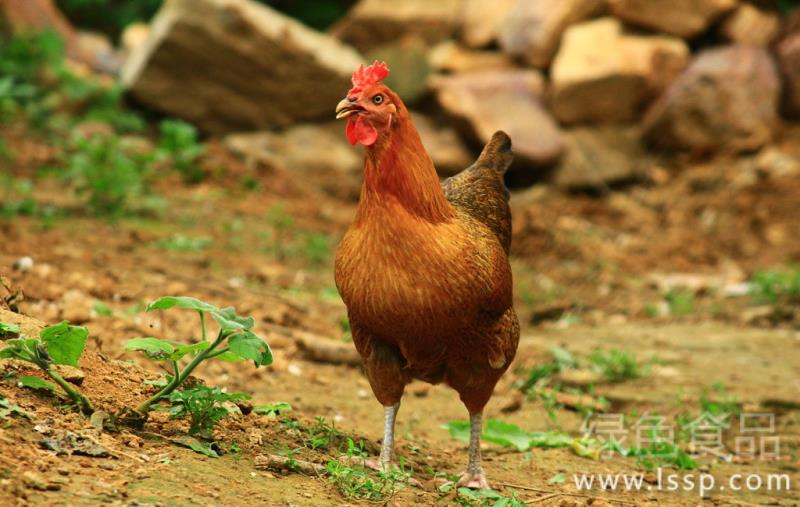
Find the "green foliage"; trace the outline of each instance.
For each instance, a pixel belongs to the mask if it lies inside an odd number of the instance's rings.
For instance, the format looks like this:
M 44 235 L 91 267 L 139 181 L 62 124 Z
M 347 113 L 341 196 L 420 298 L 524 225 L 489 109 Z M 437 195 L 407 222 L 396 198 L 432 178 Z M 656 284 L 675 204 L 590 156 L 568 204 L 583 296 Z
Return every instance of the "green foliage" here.
M 787 306 L 800 304 L 800 266 L 794 266 L 784 270 L 762 271 L 756 272 L 751 279 L 751 287 L 750 294 L 759 304 L 767 304 L 775 306 Z
M 135 22 L 143 22 L 148 20 L 155 14 L 164 0 L 140 0 L 130 1 L 108 0 L 57 0 L 57 5 L 62 11 L 73 23 L 82 28 L 100 31 L 116 39 L 128 25 Z
M 694 311 L 694 306 L 695 302 L 693 293 L 679 290 L 671 290 L 665 295 L 669 308 L 670 314 L 674 316 L 684 316 L 692 314 Z
M 181 234 L 176 234 L 168 238 L 160 240 L 155 243 L 156 247 L 166 250 L 181 252 L 195 252 L 207 249 L 212 244 L 212 239 L 205 236 L 192 237 Z
M 169 362 L 174 374 L 167 384 L 156 394 L 135 410 L 142 416 L 150 411 L 153 404 L 170 396 L 188 377 L 191 372 L 202 362 L 216 358 L 227 361 L 251 360 L 256 367 L 270 365 L 273 359 L 272 352 L 267 342 L 251 331 L 256 321 L 251 317 L 238 316 L 233 308 L 220 308 L 195 298 L 186 296 L 165 296 L 150 302 L 146 307 L 146 311 L 165 310 L 176 308 L 197 311 L 200 321 L 201 340 L 196 343 L 187 344 L 150 337 L 135 338 L 127 341 L 125 345 L 126 349 L 142 351 L 150 359 Z M 216 339 L 212 341 L 207 340 L 206 315 L 208 314 L 217 322 L 219 329 Z M 188 356 L 192 357 L 190 362 L 181 368 L 178 362 Z
M 527 379 L 520 385 L 520 389 L 525 393 L 541 382 L 549 379 L 558 372 L 578 366 L 578 362 L 570 352 L 560 347 L 553 347 L 549 350 L 553 358 L 551 362 L 534 367 L 529 371 Z
M 18 385 L 25 387 L 36 390 L 47 390 L 57 394 L 59 393 L 58 388 L 52 383 L 35 376 L 21 376 L 17 378 Z
M 715 384 L 710 391 L 705 388 L 700 397 L 700 406 L 703 413 L 709 414 L 717 418 L 723 418 L 730 415 L 739 415 L 742 411 L 741 404 L 737 401 L 735 395 L 728 393 L 723 384 Z
M 613 440 L 609 440 L 605 444 L 606 449 L 616 452 L 622 456 L 636 458 L 637 463 L 644 468 L 648 470 L 653 470 L 659 467 L 670 466 L 680 469 L 687 470 L 692 470 L 697 468 L 697 463 L 694 459 L 672 442 L 664 441 L 654 441 L 648 447 L 626 449 Z
M 168 119 L 161 122 L 160 127 L 160 138 L 155 154 L 156 160 L 165 161 L 180 173 L 186 183 L 196 183 L 204 179 L 205 173 L 199 162 L 199 158 L 205 153 L 205 145 L 198 143 L 197 129 L 192 125 L 180 120 Z
M 455 496 L 452 500 L 458 505 L 464 507 L 525 507 L 527 504 L 518 498 L 516 494 L 512 492 L 510 496 L 505 496 L 497 491 L 489 489 L 484 489 L 474 490 L 464 487 L 456 487 L 451 483 L 439 487 L 439 491 L 443 493 L 449 492 L 455 488 Z
M 89 331 L 85 327 L 71 326 L 65 321 L 55 325 L 46 327 L 40 332 L 39 338 L 31 338 L 23 336 L 6 341 L 4 346 L 0 351 L 0 359 L 10 358 L 30 362 L 36 365 L 53 380 L 76 404 L 83 413 L 89 415 L 93 410 L 91 402 L 59 375 L 51 365 L 56 364 L 64 364 L 76 367 L 78 361 L 84 350 Z M 58 393 L 57 388 L 50 383 L 36 377 L 22 377 L 18 380 L 22 385 L 37 389 L 48 389 Z
M 147 181 L 150 171 L 149 157 L 127 149 L 116 136 L 95 135 L 87 139 L 80 136 L 76 137 L 67 151 L 64 161 L 65 168 L 61 178 L 72 182 L 78 195 L 86 195 L 88 205 L 95 214 L 115 217 L 131 212 L 134 207 L 142 208 L 142 202 L 147 190 Z
M 0 322 L 0 339 L 4 339 L 14 338 L 18 337 L 21 331 L 19 326 L 15 324 L 8 323 L 4 323 Z
M 638 378 L 642 376 L 639 365 L 633 355 L 624 351 L 614 349 L 607 352 L 598 351 L 591 354 L 588 358 L 593 369 L 598 373 L 611 382 L 621 382 L 632 379 Z
M 172 392 L 168 398 L 172 405 L 170 409 L 170 417 L 177 418 L 190 417 L 190 425 L 189 434 L 198 436 L 209 440 L 213 439 L 213 433 L 215 426 L 218 422 L 232 413 L 240 413 L 238 408 L 228 408 L 223 404 L 236 400 L 249 400 L 250 396 L 242 393 L 226 394 L 216 387 L 211 388 L 204 386 L 199 386 L 195 388 Z
M 350 464 L 351 460 L 342 461 L 338 460 L 330 460 L 326 465 L 329 479 L 347 499 L 377 502 L 386 502 L 396 494 L 405 484 L 412 475 L 412 471 L 405 471 L 402 460 L 400 469 L 391 469 L 383 471 L 374 471 Z M 352 457 L 355 452 L 352 446 L 348 452 L 348 457 Z
M 493 419 L 489 419 L 484 426 L 482 436 L 483 440 L 514 449 L 521 452 L 534 448 L 571 448 L 578 456 L 597 458 L 601 449 L 596 441 L 586 438 L 576 438 L 560 431 L 531 432 L 525 431 L 516 425 Z M 441 426 L 448 431 L 452 437 L 465 443 L 469 441 L 470 425 L 468 421 L 452 421 Z
M 258 405 L 254 406 L 253 412 L 259 415 L 276 416 L 290 412 L 292 408 L 290 404 L 285 402 L 275 402 L 270 404 Z

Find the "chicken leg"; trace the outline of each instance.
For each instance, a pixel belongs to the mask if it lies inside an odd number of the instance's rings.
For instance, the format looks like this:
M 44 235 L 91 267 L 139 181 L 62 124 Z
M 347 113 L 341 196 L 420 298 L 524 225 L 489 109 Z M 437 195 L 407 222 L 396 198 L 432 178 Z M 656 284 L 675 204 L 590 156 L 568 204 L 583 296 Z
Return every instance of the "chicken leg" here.
M 466 470 L 461 476 L 457 485 L 475 489 L 491 489 L 481 464 L 480 438 L 482 431 L 482 412 L 478 412 L 470 415 L 470 439 L 468 455 L 468 465 Z
M 366 466 L 377 471 L 386 471 L 391 467 L 395 459 L 394 446 L 394 433 L 396 416 L 401 402 L 397 402 L 396 404 L 388 406 L 384 406 L 384 435 L 380 455 L 378 461 L 370 459 L 365 462 Z

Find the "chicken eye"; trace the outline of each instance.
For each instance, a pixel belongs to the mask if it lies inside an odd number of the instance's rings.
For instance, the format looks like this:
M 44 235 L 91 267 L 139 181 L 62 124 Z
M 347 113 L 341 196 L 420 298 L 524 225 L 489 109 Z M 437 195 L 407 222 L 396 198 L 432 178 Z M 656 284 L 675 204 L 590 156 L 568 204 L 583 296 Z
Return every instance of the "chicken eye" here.
M 378 94 L 374 96 L 373 96 L 372 100 L 374 104 L 378 105 L 382 103 L 384 101 L 384 97 L 382 95 Z

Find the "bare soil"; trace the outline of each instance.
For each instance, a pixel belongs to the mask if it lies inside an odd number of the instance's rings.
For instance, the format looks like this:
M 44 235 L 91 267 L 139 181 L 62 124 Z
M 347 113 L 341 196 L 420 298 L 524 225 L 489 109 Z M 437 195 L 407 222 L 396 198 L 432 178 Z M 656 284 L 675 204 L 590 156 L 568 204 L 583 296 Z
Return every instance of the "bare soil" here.
M 338 200 L 304 184 L 303 175 L 265 167 L 248 168 L 214 144 L 206 164 L 226 170 L 200 186 L 186 187 L 176 179 L 161 182 L 159 191 L 170 198 L 165 217 L 126 218 L 114 223 L 85 216 L 55 179 L 37 185 L 36 199 L 73 209 L 73 213 L 50 224 L 26 216 L 0 221 L 0 269 L 12 291 L 24 292 L 19 315 L 0 310 L 2 320 L 19 320 L 32 334 L 39 325 L 67 319 L 90 328 L 90 343 L 79 367 L 86 374 L 82 390 L 109 413 L 136 404 L 154 391 L 143 381 L 156 379 L 163 372 L 140 356 L 123 350 L 124 340 L 142 335 L 188 341 L 197 338 L 196 316 L 186 312 L 142 313 L 142 304 L 163 295 L 191 295 L 256 318 L 256 328 L 273 346 L 276 361 L 268 368 L 213 362 L 195 371 L 203 382 L 252 395 L 254 404 L 288 401 L 294 411 L 278 417 L 249 414 L 222 422 L 216 436 L 226 454 L 212 459 L 175 444 L 187 425 L 156 413 L 142 431 L 100 432 L 56 397 L 17 387 L 14 376 L 39 374 L 30 367 L 11 361 L 0 362 L 0 393 L 30 414 L 30 418 L 11 415 L 0 421 L 0 499 L 6 505 L 356 505 L 359 501 L 345 498 L 326 478 L 255 467 L 259 456 L 299 449 L 296 458 L 323 465 L 340 452 L 335 448 L 311 450 L 292 425 L 310 427 L 320 416 L 342 433 L 336 439 L 365 440 L 373 453 L 382 433 L 382 412 L 358 367 L 310 361 L 289 335 L 297 329 L 339 341 L 348 340 L 341 323 L 346 311 L 334 291 L 331 250 L 353 216 L 356 203 Z M 663 294 L 651 274 L 689 273 L 736 284 L 757 271 L 800 261 L 800 173 L 780 174 L 761 168 L 754 158 L 675 162 L 675 167 L 653 168 L 644 182 L 597 196 L 564 193 L 542 185 L 513 193 L 514 228 L 513 261 L 523 333 L 518 357 L 487 408 L 487 415 L 535 431 L 556 427 L 577 434 L 584 417 L 567 407 L 556 408 L 554 423 L 541 400 L 523 399 L 516 386 L 530 368 L 550 360 L 549 349 L 556 344 L 583 359 L 595 350 L 619 349 L 632 352 L 641 361 L 657 358 L 647 375 L 621 383 L 597 383 L 593 396 L 609 399 L 609 411 L 633 418 L 649 413 L 673 417 L 700 411 L 700 400 L 720 384 L 746 411 L 776 414 L 775 434 L 781 436 L 781 459 L 726 462 L 705 458 L 701 469 L 721 478 L 736 474 L 789 474 L 794 491 L 712 492 L 703 500 L 694 492 L 576 491 L 571 473 L 642 473 L 635 459 L 590 460 L 565 449 L 536 449 L 526 454 L 485 443 L 485 469 L 496 487 L 535 505 L 633 505 L 797 505 L 800 501 L 800 332 L 793 316 L 780 320 L 743 318 L 754 305 L 750 297 L 727 298 L 711 283 L 696 290 L 693 310 L 684 316 L 650 316 L 646 307 L 663 303 Z M 440 426 L 467 416 L 452 390 L 416 383 L 408 388 L 398 420 L 398 453 L 413 466 L 419 484 L 409 484 L 387 501 L 391 505 L 450 505 L 455 499 L 437 490 L 432 471 L 456 475 L 466 463 L 466 449 Z M 57 455 L 40 447 L 41 439 L 71 431 L 105 447 L 109 456 Z M 14 174 L 30 177 L 34 159 L 48 157 L 47 148 L 21 139 Z M 184 252 L 163 245 L 177 236 L 211 239 L 207 246 Z M 278 230 L 267 218 L 276 205 L 295 220 L 291 230 Z M 330 248 L 321 254 L 306 243 L 309 234 L 328 236 Z M 783 148 L 798 157 L 800 132 L 788 130 Z M 32 256 L 35 266 L 25 272 L 10 268 L 22 256 Z M 260 190 L 246 191 L 238 182 L 245 177 L 257 179 Z M 98 302 L 113 310 L 110 316 L 97 311 Z M 563 471 L 567 481 L 548 483 Z

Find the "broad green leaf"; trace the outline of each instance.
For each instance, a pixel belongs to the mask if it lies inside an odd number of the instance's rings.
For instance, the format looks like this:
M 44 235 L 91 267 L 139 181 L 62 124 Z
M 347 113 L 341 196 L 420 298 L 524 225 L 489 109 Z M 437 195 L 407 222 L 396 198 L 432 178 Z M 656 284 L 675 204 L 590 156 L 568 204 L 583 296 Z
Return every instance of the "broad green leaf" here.
M 465 421 L 452 421 L 442 425 L 442 428 L 447 429 L 453 439 L 466 443 L 470 442 L 469 441 L 470 431 L 470 426 L 469 422 Z
M 217 321 L 221 329 L 228 334 L 241 330 L 251 330 L 255 323 L 253 317 L 242 317 L 236 314 L 234 308 L 228 307 L 220 310 L 216 310 L 211 312 L 212 317 Z
M 163 310 L 175 307 L 195 310 L 201 312 L 212 312 L 218 310 L 215 306 L 195 298 L 186 296 L 166 296 L 157 299 L 149 303 L 146 308 L 146 311 L 157 310 Z
M 245 359 L 253 360 L 257 366 L 271 364 L 272 360 L 272 353 L 267 343 L 250 331 L 245 331 L 231 337 L 228 341 L 229 347 L 231 352 Z
M 484 429 L 482 437 L 486 440 L 497 444 L 509 447 L 513 447 L 520 451 L 524 451 L 530 448 L 531 444 L 531 434 L 512 424 L 501 421 L 491 419 L 488 420 Z
M 13 338 L 19 336 L 20 332 L 19 326 L 15 324 L 9 324 L 0 322 L 0 338 Z
M 44 328 L 40 334 L 41 339 L 44 343 L 48 354 L 53 361 L 58 364 L 64 364 L 76 367 L 85 347 L 89 332 L 85 327 L 69 325 L 68 321 L 64 321 L 58 324 Z
M 567 434 L 556 431 L 548 431 L 544 432 L 534 432 L 529 434 L 530 442 L 531 447 L 548 448 L 555 448 L 572 446 L 573 442 L 577 439 Z
M 56 386 L 49 382 L 38 377 L 32 376 L 22 376 L 17 378 L 19 385 L 33 389 L 40 389 L 49 390 L 53 392 L 58 393 L 59 392 Z
M 227 362 L 240 362 L 246 360 L 240 356 L 229 351 L 227 351 L 214 357 L 214 359 L 218 359 Z
M 169 359 L 176 361 L 180 359 L 187 354 L 191 353 L 194 354 L 201 351 L 206 349 L 210 346 L 210 342 L 200 342 L 193 344 L 176 346 L 175 350 L 170 354 Z
M 168 342 L 152 337 L 141 337 L 128 340 L 125 344 L 125 349 L 141 351 L 145 352 L 152 357 L 158 356 L 165 357 L 175 352 L 175 347 Z

